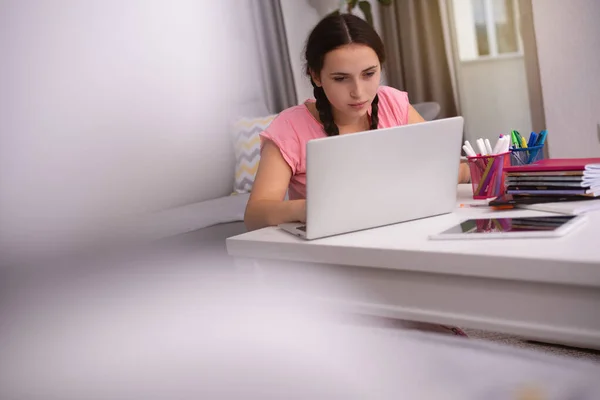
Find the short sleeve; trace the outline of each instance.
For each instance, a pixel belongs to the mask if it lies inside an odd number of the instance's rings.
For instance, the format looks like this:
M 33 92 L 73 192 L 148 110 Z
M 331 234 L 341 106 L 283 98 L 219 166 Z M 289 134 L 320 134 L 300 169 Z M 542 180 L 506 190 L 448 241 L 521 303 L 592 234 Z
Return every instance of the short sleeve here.
M 387 107 L 389 112 L 393 115 L 398 125 L 404 125 L 408 123 L 408 117 L 410 104 L 409 100 L 408 93 L 388 86 L 381 86 L 379 91 L 380 101 L 380 106 Z
M 278 115 L 264 131 L 260 133 L 261 143 L 261 151 L 266 139 L 272 141 L 279 149 L 282 156 L 291 168 L 293 174 L 295 175 L 299 167 L 300 161 L 300 147 L 298 138 L 295 131 L 285 116 Z

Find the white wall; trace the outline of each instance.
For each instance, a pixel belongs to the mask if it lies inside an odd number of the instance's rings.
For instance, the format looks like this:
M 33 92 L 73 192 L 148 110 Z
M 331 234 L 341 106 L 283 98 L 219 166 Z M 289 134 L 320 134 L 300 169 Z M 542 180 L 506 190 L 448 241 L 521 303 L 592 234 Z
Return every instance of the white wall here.
M 461 102 L 461 111 L 465 119 L 465 136 L 472 144 L 478 138 L 489 138 L 493 146 L 500 134 L 506 134 L 513 130 L 517 130 L 528 137 L 532 127 L 530 112 L 524 61 L 521 56 L 466 62 L 461 62 L 458 68 L 459 93 Z
M 304 68 L 304 48 L 309 34 L 314 27 L 325 15 L 318 15 L 317 11 L 309 4 L 308 0 L 281 0 L 281 4 L 283 13 L 290 57 L 291 65 L 295 81 L 298 103 L 303 103 L 306 99 L 313 98 L 313 89 L 308 78 L 305 73 Z M 374 26 L 377 31 L 381 32 L 379 17 L 380 8 L 377 0 L 370 0 L 372 6 L 372 10 L 374 21 Z M 355 13 L 362 17 L 362 13 L 356 7 Z
M 5 0 L 0 3 L 0 161 L 0 252 L 10 246 L 48 245 L 66 234 L 140 212 L 161 209 L 230 194 L 233 180 L 233 155 L 227 128 L 227 114 L 232 103 L 255 99 L 261 92 L 260 77 L 251 42 L 253 33 L 248 3 L 237 0 L 210 2 L 191 0 L 91 0 L 87 1 L 71 0 Z
M 533 15 L 537 46 L 547 131 L 550 157 L 600 157 L 600 23 L 600 0 L 532 0 Z

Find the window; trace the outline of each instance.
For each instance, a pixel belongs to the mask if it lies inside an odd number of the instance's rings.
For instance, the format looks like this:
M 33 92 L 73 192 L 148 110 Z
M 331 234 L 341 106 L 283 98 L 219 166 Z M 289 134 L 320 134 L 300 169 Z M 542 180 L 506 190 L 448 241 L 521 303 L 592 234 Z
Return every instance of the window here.
M 516 6 L 514 0 L 493 0 L 493 16 L 494 28 L 496 32 L 497 49 L 497 53 L 501 54 L 510 53 L 516 53 L 520 51 L 519 47 L 518 28 L 517 30 Z
M 457 41 L 461 61 L 465 61 L 483 58 L 492 58 L 509 54 L 521 54 L 522 50 L 517 23 L 518 18 L 516 0 L 453 0 L 454 22 Z
M 472 5 L 473 9 L 473 18 L 474 22 L 477 46 L 478 54 L 479 56 L 490 55 L 490 49 L 487 25 L 486 12 L 486 0 L 471 0 Z

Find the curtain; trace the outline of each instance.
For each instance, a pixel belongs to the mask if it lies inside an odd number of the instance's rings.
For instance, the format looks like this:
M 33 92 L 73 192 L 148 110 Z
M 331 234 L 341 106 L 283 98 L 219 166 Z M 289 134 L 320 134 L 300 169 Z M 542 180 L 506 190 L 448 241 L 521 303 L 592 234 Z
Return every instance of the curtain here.
M 250 0 L 254 19 L 257 38 L 259 55 L 261 66 L 262 83 L 265 101 L 269 112 L 277 113 L 297 103 L 295 84 L 291 66 L 282 10 L 280 0 Z
M 382 34 L 387 55 L 385 76 L 389 85 L 407 92 L 412 103 L 417 103 L 431 101 L 437 102 L 441 107 L 439 118 L 445 118 L 457 115 L 457 106 L 454 95 L 450 69 L 446 52 L 441 14 L 438 0 L 394 0 L 391 6 L 381 6 L 381 12 Z

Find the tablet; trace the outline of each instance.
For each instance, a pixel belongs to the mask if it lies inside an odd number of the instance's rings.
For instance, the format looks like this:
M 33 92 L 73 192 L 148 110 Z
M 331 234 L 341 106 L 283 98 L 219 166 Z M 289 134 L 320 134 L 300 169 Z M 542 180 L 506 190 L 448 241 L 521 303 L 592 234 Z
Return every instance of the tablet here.
M 462 222 L 438 234 L 431 235 L 430 239 L 442 240 L 449 239 L 487 239 L 510 238 L 540 238 L 559 237 L 564 235 L 571 231 L 584 222 L 586 218 L 585 215 L 557 215 L 553 216 L 508 218 L 491 218 L 469 219 Z

